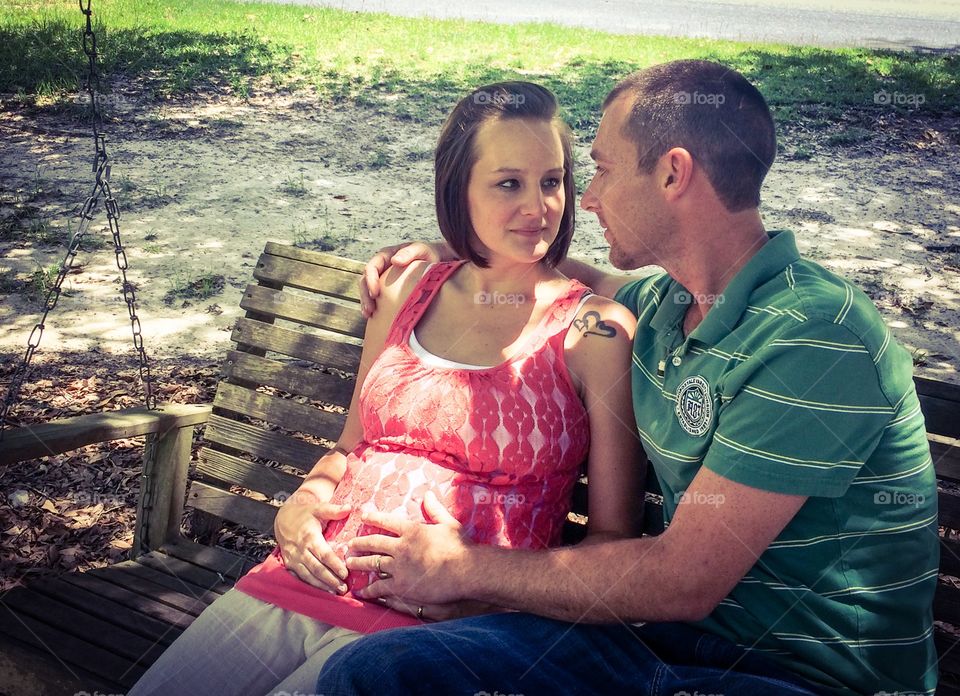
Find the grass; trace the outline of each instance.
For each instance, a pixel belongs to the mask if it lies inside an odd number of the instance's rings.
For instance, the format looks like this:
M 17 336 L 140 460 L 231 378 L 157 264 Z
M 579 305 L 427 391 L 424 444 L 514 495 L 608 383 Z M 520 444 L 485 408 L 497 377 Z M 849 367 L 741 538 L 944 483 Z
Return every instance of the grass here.
M 293 228 L 293 245 L 301 248 L 327 252 L 334 251 L 337 249 L 337 241 L 335 236 L 329 229 L 328 213 L 324 207 L 324 226 L 313 232 L 310 231 L 305 223 L 296 223 Z
M 60 264 L 54 264 L 45 268 L 38 263 L 36 269 L 31 275 L 28 281 L 23 285 L 22 290 L 30 300 L 38 304 L 43 303 L 50 289 L 54 286 L 59 275 L 60 268 Z
M 353 101 L 400 117 L 430 122 L 439 121 L 461 93 L 482 83 L 507 78 L 538 80 L 556 91 L 572 125 L 579 130 L 595 127 L 599 102 L 616 79 L 637 68 L 675 58 L 707 58 L 731 64 L 759 86 L 785 122 L 805 117 L 808 109 L 864 108 L 935 113 L 960 110 L 960 56 L 943 53 L 900 53 L 861 49 L 826 49 L 664 37 L 627 36 L 542 24 L 495 25 L 459 20 L 410 19 L 303 6 L 233 2 L 226 0 L 96 0 L 93 8 L 105 73 L 145 80 L 149 91 L 173 95 L 214 88 L 242 96 L 264 84 L 286 88 L 311 87 L 329 101 Z M 0 7 L 0 90 L 40 103 L 77 90 L 85 67 L 78 39 L 81 14 L 74 4 L 52 0 L 39 0 Z M 881 92 L 924 97 L 891 104 L 878 104 L 875 95 Z
M 171 288 L 164 296 L 163 300 L 166 305 L 172 305 L 175 301 L 182 300 L 185 307 L 193 300 L 203 300 L 218 294 L 225 288 L 225 277 L 219 274 L 205 273 L 190 281 L 184 281 L 178 271 L 171 282 Z
M 282 182 L 278 188 L 279 191 L 288 195 L 297 197 L 301 197 L 307 194 L 308 190 L 302 173 L 300 173 L 298 178 L 289 177 Z

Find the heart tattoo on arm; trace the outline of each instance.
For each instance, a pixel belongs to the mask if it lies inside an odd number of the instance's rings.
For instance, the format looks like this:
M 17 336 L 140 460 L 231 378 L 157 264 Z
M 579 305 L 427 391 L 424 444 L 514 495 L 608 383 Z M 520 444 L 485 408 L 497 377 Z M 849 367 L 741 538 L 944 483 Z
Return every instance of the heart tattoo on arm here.
M 595 335 L 607 338 L 615 337 L 617 333 L 615 327 L 608 324 L 602 320 L 598 311 L 587 311 L 581 319 L 575 319 L 572 323 L 573 327 L 587 335 Z

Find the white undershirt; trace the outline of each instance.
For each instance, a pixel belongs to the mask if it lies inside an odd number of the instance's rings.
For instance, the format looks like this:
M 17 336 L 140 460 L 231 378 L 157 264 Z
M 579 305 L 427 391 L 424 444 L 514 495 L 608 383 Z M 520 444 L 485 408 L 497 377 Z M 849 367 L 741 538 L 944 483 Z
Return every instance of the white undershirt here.
M 479 370 L 486 370 L 497 365 L 487 366 L 473 365 L 450 360 L 434 354 L 426 350 L 419 341 L 416 336 L 414 328 L 410 334 L 408 343 L 411 349 L 424 364 L 433 367 L 452 369 Z M 576 316 L 587 300 L 593 294 L 588 292 L 581 298 L 574 316 Z

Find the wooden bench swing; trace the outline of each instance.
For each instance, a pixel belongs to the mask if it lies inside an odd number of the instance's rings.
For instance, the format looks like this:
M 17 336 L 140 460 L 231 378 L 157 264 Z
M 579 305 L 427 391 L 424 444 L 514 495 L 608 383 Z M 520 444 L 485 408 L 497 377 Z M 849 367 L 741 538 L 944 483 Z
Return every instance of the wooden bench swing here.
M 359 311 L 357 279 L 363 264 L 334 256 L 268 242 L 240 304 L 247 312 L 232 331 L 236 348 L 228 353 L 212 406 L 165 405 L 155 411 L 137 409 L 83 416 L 9 432 L 0 446 L 0 464 L 61 453 L 99 442 L 145 434 L 146 443 L 132 559 L 106 568 L 64 574 L 14 589 L 0 599 L 0 692 L 27 694 L 121 693 L 125 691 L 206 606 L 230 588 L 255 562 L 224 549 L 189 541 L 180 530 L 185 507 L 218 529 L 225 521 L 270 534 L 278 501 L 298 487 L 300 478 L 326 450 L 322 443 L 338 438 L 353 389 L 364 323 Z M 940 487 L 940 523 L 948 532 L 941 540 L 941 577 L 934 607 L 941 676 L 940 695 L 960 694 L 960 642 L 949 627 L 960 625 L 960 543 L 949 530 L 960 530 L 960 499 L 954 490 L 960 482 L 960 387 L 917 378 Z M 646 533 L 662 532 L 662 512 L 654 489 L 647 494 Z M 197 461 L 191 465 L 192 432 L 197 425 L 206 425 Z M 567 539 L 574 542 L 584 534 L 583 517 L 570 516 Z M 586 484 L 582 481 L 575 494 L 575 513 L 586 515 Z

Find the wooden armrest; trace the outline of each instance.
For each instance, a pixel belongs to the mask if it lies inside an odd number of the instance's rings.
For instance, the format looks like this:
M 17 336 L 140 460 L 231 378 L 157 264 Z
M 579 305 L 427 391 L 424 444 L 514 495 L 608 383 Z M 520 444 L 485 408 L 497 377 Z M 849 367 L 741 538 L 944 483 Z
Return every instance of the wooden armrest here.
M 153 433 L 161 435 L 174 429 L 198 425 L 207 421 L 212 411 L 211 405 L 173 404 L 161 404 L 156 410 L 150 411 L 143 407 L 78 416 L 35 425 L 24 426 L 6 432 L 0 444 L 0 464 L 7 464 L 38 457 L 55 455 L 95 443 Z

